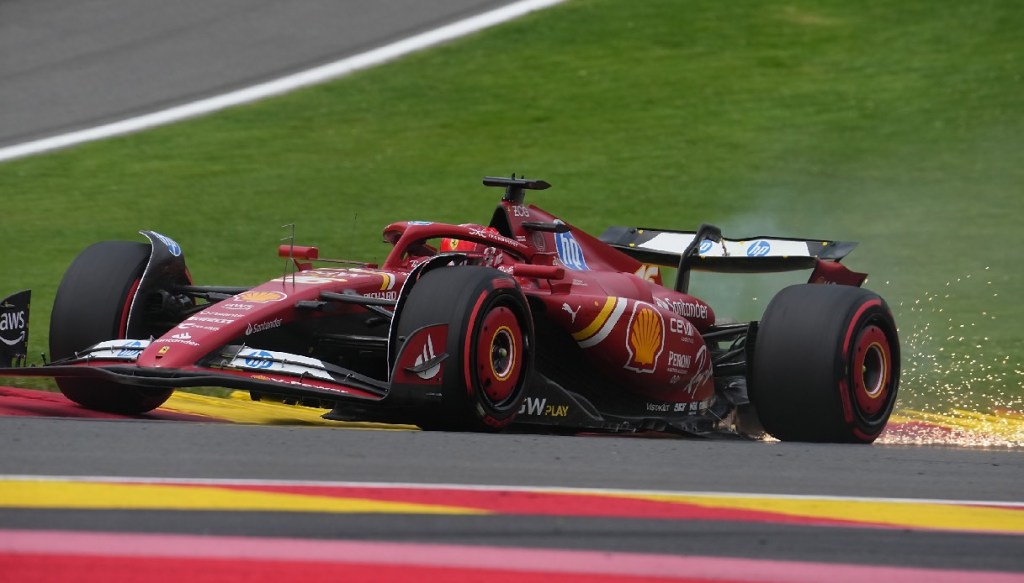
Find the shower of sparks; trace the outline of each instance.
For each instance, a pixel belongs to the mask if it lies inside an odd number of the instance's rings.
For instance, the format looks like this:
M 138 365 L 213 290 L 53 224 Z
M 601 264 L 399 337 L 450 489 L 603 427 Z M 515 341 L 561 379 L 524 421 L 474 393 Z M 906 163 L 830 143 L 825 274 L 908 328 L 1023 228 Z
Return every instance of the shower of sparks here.
M 900 327 L 902 369 L 899 400 L 889 427 L 878 443 L 905 444 L 939 444 L 978 447 L 1024 447 L 1024 365 L 1016 358 L 1000 352 L 984 333 L 987 323 L 997 319 L 997 315 L 984 310 L 972 315 L 958 314 L 947 305 L 959 285 L 972 278 L 970 274 L 947 282 L 938 293 L 927 292 L 920 298 L 893 306 L 897 322 L 906 321 L 906 327 Z M 999 294 L 991 288 L 992 281 L 985 281 L 985 289 L 992 298 Z

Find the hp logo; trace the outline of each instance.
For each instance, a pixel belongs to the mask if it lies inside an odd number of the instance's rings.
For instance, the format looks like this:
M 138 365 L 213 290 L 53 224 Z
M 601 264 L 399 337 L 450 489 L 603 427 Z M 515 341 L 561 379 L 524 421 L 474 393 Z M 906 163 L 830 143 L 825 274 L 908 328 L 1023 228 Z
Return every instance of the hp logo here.
M 581 247 L 570 231 L 565 233 L 556 233 L 555 237 L 557 246 L 557 251 L 560 259 L 565 266 L 571 269 L 579 271 L 589 270 Z
M 272 368 L 274 364 L 273 356 L 270 352 L 263 350 L 259 350 L 251 353 L 245 356 L 244 363 L 245 367 L 260 369 L 268 369 Z
M 760 240 L 751 244 L 747 249 L 746 254 L 751 257 L 756 257 L 765 256 L 769 254 L 771 250 L 771 244 L 766 241 Z

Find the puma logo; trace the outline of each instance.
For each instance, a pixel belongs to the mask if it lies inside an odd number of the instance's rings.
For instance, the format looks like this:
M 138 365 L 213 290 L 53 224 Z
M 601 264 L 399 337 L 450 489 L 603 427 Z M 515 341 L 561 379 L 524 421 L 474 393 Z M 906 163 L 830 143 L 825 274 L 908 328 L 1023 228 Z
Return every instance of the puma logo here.
M 562 309 L 567 312 L 571 315 L 571 322 L 575 324 L 575 319 L 581 307 L 577 307 L 575 311 L 571 309 L 571 307 L 567 303 L 563 303 Z

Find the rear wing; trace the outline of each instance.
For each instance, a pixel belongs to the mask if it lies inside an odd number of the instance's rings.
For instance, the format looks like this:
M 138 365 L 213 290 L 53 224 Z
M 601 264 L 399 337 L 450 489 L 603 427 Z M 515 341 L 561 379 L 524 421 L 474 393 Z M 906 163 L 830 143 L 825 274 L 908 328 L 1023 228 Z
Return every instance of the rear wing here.
M 685 291 L 690 270 L 726 273 L 766 273 L 813 269 L 811 282 L 827 282 L 859 286 L 867 276 L 850 271 L 837 263 L 856 247 L 857 242 L 848 242 L 763 236 L 729 239 L 722 237 L 719 229 L 711 225 L 702 225 L 698 231 L 685 231 L 624 227 L 609 227 L 599 238 L 604 242 L 644 263 L 679 268 L 676 290 Z

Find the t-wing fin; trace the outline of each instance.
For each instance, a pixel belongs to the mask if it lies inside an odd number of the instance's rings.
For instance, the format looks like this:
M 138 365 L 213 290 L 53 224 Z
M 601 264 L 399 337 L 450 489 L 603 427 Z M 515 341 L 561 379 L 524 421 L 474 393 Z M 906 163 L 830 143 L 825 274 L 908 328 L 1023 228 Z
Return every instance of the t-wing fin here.
M 497 177 L 484 177 L 483 184 L 490 187 L 504 187 L 506 191 L 501 200 L 515 204 L 522 204 L 525 198 L 525 190 L 545 190 L 551 186 L 548 182 L 541 180 L 531 180 L 523 178 L 516 178 L 514 174 L 511 178 Z

